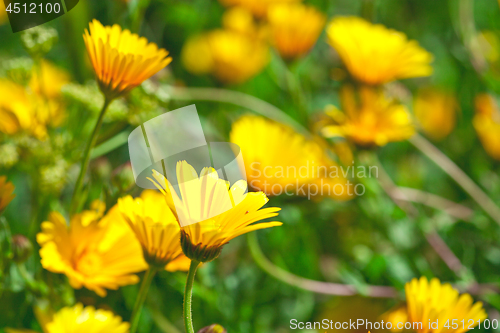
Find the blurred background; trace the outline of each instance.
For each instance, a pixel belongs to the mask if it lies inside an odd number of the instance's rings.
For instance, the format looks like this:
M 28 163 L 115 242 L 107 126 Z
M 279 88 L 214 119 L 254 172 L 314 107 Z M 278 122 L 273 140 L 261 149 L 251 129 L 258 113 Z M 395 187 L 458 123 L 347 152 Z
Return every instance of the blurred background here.
M 252 5 L 266 1 L 237 1 L 245 10 L 235 12 L 232 1 L 110 0 L 83 0 L 69 13 L 44 25 L 35 37 L 29 31 L 13 34 L 5 17 L 0 28 L 0 77 L 30 83 L 33 62 L 39 61 L 55 74 L 41 86 L 52 89 L 65 117 L 43 131 L 14 136 L 5 132 L 0 136 L 0 173 L 14 184 L 16 197 L 2 216 L 2 239 L 15 234 L 27 235 L 36 249 L 26 263 L 28 270 L 56 290 L 50 302 L 61 305 L 75 302 L 107 308 L 126 318 L 135 300 L 139 285 L 124 286 L 102 298 L 87 289 L 71 290 L 64 276 L 41 269 L 35 235 L 51 210 L 64 211 L 69 202 L 85 140 L 91 132 L 102 102 L 81 35 L 94 17 L 105 25 L 118 24 L 139 33 L 170 52 L 172 63 L 146 83 L 111 105 L 90 164 L 90 185 L 86 187 L 87 205 L 98 197 L 110 207 L 124 194 L 140 194 L 130 170 L 127 142 L 128 133 L 143 122 L 161 113 L 195 103 L 208 141 L 228 141 L 233 122 L 246 114 L 254 114 L 234 92 L 244 93 L 274 105 L 311 132 L 323 117 L 326 105 L 341 107 L 340 89 L 349 75 L 338 55 L 330 45 L 324 27 L 311 51 L 289 61 L 266 43 L 243 45 L 237 40 L 226 41 L 225 69 L 210 69 L 208 52 L 195 39 L 217 29 L 255 29 L 256 36 L 268 22 Z M 270 198 L 270 206 L 283 208 L 278 218 L 285 226 L 257 232 L 258 240 L 266 257 L 279 267 L 304 278 L 354 286 L 356 296 L 340 296 L 315 293 L 279 281 L 262 270 L 250 254 L 246 237 L 239 237 L 226 246 L 219 259 L 200 268 L 194 291 L 193 311 L 196 328 L 220 322 L 229 332 L 249 333 L 288 332 L 290 320 L 311 321 L 326 318 L 337 321 L 361 318 L 376 320 L 404 301 L 404 284 L 415 277 L 426 276 L 449 282 L 483 302 L 490 318 L 500 319 L 500 298 L 497 292 L 500 270 L 500 226 L 437 164 L 405 139 L 376 148 L 380 177 L 354 180 L 365 184 L 366 194 L 347 200 L 282 195 Z M 500 204 L 499 126 L 492 129 L 489 135 L 479 135 L 473 121 L 480 107 L 494 108 L 495 94 L 500 94 L 500 4 L 493 0 L 359 0 L 303 1 L 324 14 L 327 22 L 338 16 L 358 16 L 401 32 L 433 55 L 433 75 L 388 83 L 385 89 L 410 109 L 418 131 L 468 175 L 496 204 Z M 139 332 L 182 332 L 182 299 L 186 273 L 163 271 L 155 277 L 142 317 Z M 0 308 L 0 327 L 24 327 L 41 331 L 32 307 L 35 297 L 15 268 L 2 261 Z M 26 40 L 45 34 L 47 51 L 39 60 Z M 367 285 L 394 286 L 397 296 L 373 297 L 367 292 Z M 462 264 L 446 263 L 436 251 L 442 240 Z M 399 201 L 386 193 L 395 185 L 416 190 Z M 362 163 L 364 150 L 351 145 L 355 159 L 348 150 L 344 164 Z M 421 96 L 426 105 L 419 115 L 417 97 Z M 476 96 L 486 93 L 493 99 L 482 103 Z M 431 97 L 437 92 L 446 94 L 446 100 Z M 304 22 L 303 30 L 313 23 Z M 265 116 L 273 116 L 256 107 Z

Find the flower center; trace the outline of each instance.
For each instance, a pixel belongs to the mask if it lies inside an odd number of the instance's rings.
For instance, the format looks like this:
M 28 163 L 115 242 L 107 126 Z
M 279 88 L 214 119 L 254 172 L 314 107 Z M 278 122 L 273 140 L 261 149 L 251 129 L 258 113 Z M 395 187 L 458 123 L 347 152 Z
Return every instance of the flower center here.
M 101 271 L 102 267 L 102 259 L 100 254 L 94 251 L 86 251 L 78 258 L 76 262 L 75 269 L 82 274 L 88 276 L 92 276 Z

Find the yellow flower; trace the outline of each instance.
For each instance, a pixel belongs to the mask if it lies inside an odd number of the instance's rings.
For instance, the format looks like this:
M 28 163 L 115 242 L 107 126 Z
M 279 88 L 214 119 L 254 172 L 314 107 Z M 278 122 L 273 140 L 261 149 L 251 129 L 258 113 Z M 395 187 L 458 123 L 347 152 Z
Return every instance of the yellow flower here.
M 270 222 L 255 224 L 255 222 L 278 215 L 279 208 L 271 208 L 259 209 L 269 201 L 264 192 L 250 193 L 245 193 L 246 187 L 245 181 L 241 180 L 231 186 L 224 180 L 219 178 L 217 172 L 212 168 L 204 168 L 199 176 L 194 168 L 185 161 L 178 161 L 176 169 L 177 179 L 180 189 L 181 197 L 174 191 L 169 190 L 165 177 L 157 172 L 152 173 L 155 179 L 154 183 L 166 197 L 172 199 L 181 225 L 181 243 L 184 254 L 190 259 L 202 262 L 208 262 L 218 257 L 224 245 L 237 236 L 256 230 L 283 225 L 279 222 Z
M 285 3 L 270 7 L 268 14 L 268 19 L 270 26 L 272 43 L 284 59 L 293 59 L 301 56 L 308 52 L 313 47 L 322 31 L 326 21 L 326 16 L 313 7 L 300 4 L 301 3 Z
M 500 114 L 497 103 L 493 97 L 487 94 L 481 94 L 476 97 L 475 102 L 476 114 L 473 120 L 473 125 L 484 148 L 489 155 L 496 160 L 500 160 Z
M 425 50 L 415 41 L 409 41 L 404 34 L 378 24 L 376 25 L 357 17 L 337 17 L 330 22 L 327 28 L 329 43 L 338 53 L 351 75 L 360 81 L 369 84 L 380 84 L 399 79 L 428 76 L 433 72 L 430 64 L 433 58 L 431 54 Z
M 184 46 L 182 52 L 182 61 L 187 70 L 194 74 L 212 74 L 220 81 L 227 84 L 232 84 L 241 83 L 249 79 L 260 72 L 267 64 L 269 60 L 269 51 L 267 46 L 261 39 L 251 37 L 245 34 L 230 30 L 225 30 L 219 29 L 189 39 Z
M 47 137 L 47 126 L 58 126 L 64 118 L 64 111 L 59 102 L 53 99 L 48 100 L 36 94 L 28 92 L 24 87 L 6 79 L 0 79 L 0 107 L 0 132 L 11 135 L 21 132 L 25 132 L 42 140 Z
M 154 190 L 144 190 L 140 197 L 134 199 L 130 196 L 119 199 L 118 204 L 121 213 L 133 231 L 141 245 L 145 260 L 151 265 L 158 267 L 163 267 L 167 265 L 172 265 L 166 269 L 171 270 L 183 262 L 189 264 L 182 252 L 179 241 L 180 237 L 180 228 L 175 214 L 169 206 L 165 204 L 165 198 L 163 194 Z
M 346 180 L 341 173 L 331 174 L 333 170 L 338 170 L 338 165 L 329 159 L 320 144 L 313 140 L 309 140 L 289 127 L 257 116 L 244 116 L 234 123 L 230 135 L 230 141 L 238 145 L 242 152 L 249 187 L 255 190 L 263 191 L 268 196 L 284 194 L 309 195 L 314 192 L 331 195 L 337 198 L 347 198 L 347 191 L 344 187 Z M 315 184 L 319 187 L 317 192 L 316 185 L 309 187 L 310 184 Z
M 14 194 L 13 193 L 15 187 L 12 183 L 7 181 L 6 176 L 0 176 L 0 214 L 5 210 L 9 203 L 13 200 L 16 195 Z
M 409 112 L 405 106 L 394 101 L 387 99 L 383 92 L 379 90 L 365 87 L 362 87 L 359 92 L 359 102 L 357 101 L 354 90 L 351 86 L 344 86 L 341 91 L 341 102 L 345 113 L 341 112 L 333 106 L 328 106 L 326 112 L 332 119 L 335 124 L 324 127 L 322 132 L 325 137 L 344 137 L 363 147 L 382 146 L 390 142 L 406 140 L 413 135 L 415 131 Z
M 430 282 L 424 276 L 419 279 L 415 278 L 405 285 L 405 289 L 407 305 L 408 321 L 412 323 L 423 323 L 416 332 L 421 333 L 446 331 L 450 333 L 462 333 L 468 331 L 468 327 L 473 327 L 478 326 L 478 320 L 483 320 L 487 318 L 481 302 L 473 303 L 472 297 L 468 294 L 459 295 L 459 292 L 453 288 L 450 284 L 441 284 L 439 280 L 434 277 Z M 459 324 L 459 327 L 455 329 L 444 329 L 447 320 L 451 320 L 448 324 L 452 327 L 452 321 L 454 318 L 459 323 L 463 320 L 465 320 L 466 325 Z M 429 329 L 429 319 L 432 323 L 438 320 L 439 325 L 439 329 Z M 474 322 L 469 326 L 469 320 Z
M 397 324 L 402 325 L 398 323 L 406 323 L 408 320 L 408 316 L 407 311 L 405 306 L 401 306 L 397 308 L 388 312 L 381 316 L 384 321 L 393 324 L 389 331 L 396 332 L 401 332 L 404 330 L 403 329 L 400 325 L 399 329 Z
M 481 51 L 484 55 L 488 62 L 492 63 L 496 63 L 500 58 L 500 40 L 498 36 L 495 32 L 491 31 L 483 31 L 478 34 L 477 38 Z
M 414 101 L 414 111 L 417 119 L 424 132 L 428 134 L 432 138 L 439 141 L 449 135 L 455 126 L 458 103 L 454 95 L 447 92 L 429 88 L 427 89 L 421 89 L 418 93 Z
M 292 3 L 299 2 L 302 0 L 218 0 L 225 6 L 240 6 L 245 8 L 250 11 L 256 16 L 260 18 L 265 17 L 268 11 L 268 8 L 274 4 L 285 3 Z
M 94 19 L 89 25 L 90 34 L 86 28 L 83 36 L 88 53 L 99 83 L 100 88 L 107 98 L 111 99 L 129 91 L 140 84 L 166 66 L 171 62 L 172 58 L 167 56 L 169 53 L 164 49 L 159 49 L 155 43 L 148 43 L 147 39 L 136 34 L 132 34 L 129 30 L 123 30 L 119 25 L 108 26 L 104 26 L 98 21 Z
M 61 88 L 66 84 L 70 82 L 70 78 L 68 73 L 57 67 L 45 60 L 43 60 L 39 69 L 33 71 L 29 85 L 32 91 L 47 98 L 55 98 L 60 97 L 61 93 Z M 44 86 L 40 90 L 40 82 Z M 41 74 L 41 80 L 40 77 L 40 72 Z
M 0 26 L 8 21 L 8 16 L 6 10 L 5 5 L 3 1 L 0 1 Z
M 95 308 L 91 306 L 83 307 L 84 306 L 80 303 L 72 307 L 65 307 L 55 314 L 52 321 L 46 325 L 46 333 L 128 333 L 130 325 L 127 323 L 122 321 L 121 317 L 115 315 L 110 311 Z
M 255 19 L 249 11 L 243 7 L 232 7 L 224 12 L 222 20 L 224 29 L 233 31 L 247 36 L 253 38 L 262 39 L 262 40 L 266 38 L 267 30 L 265 25 L 256 23 Z
M 134 273 L 144 270 L 148 267 L 142 258 L 140 246 L 124 220 L 120 218 L 116 204 L 106 216 L 102 217 L 105 208 L 102 202 L 95 201 L 92 205 L 92 210 L 83 212 L 72 217 L 69 226 L 61 214 L 53 211 L 49 216 L 49 221 L 43 222 L 41 226 L 42 230 L 37 236 L 37 240 L 41 247 L 40 252 L 42 266 L 47 270 L 57 273 L 63 273 L 67 276 L 72 287 L 78 289 L 82 287 L 92 290 L 102 297 L 106 295 L 106 289 L 117 289 L 121 286 L 138 283 L 139 279 Z

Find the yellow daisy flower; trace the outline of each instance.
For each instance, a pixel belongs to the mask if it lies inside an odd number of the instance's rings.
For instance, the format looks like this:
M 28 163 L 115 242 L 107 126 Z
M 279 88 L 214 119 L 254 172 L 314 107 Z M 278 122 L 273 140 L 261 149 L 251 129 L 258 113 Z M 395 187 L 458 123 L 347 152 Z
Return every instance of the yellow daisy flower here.
M 27 91 L 24 87 L 6 79 L 0 79 L 0 108 L 0 132 L 11 135 L 21 132 L 27 133 L 41 140 L 45 139 L 47 135 L 47 127 L 54 127 L 60 124 L 64 118 L 65 114 L 63 109 L 59 101 L 54 99 L 46 99 L 38 95 Z
M 189 39 L 186 43 L 183 48 L 181 57 L 184 65 L 188 71 L 196 75 L 207 74 L 212 74 L 220 81 L 227 84 L 232 84 L 241 83 L 249 79 L 259 73 L 267 64 L 269 60 L 269 52 L 268 47 L 261 39 L 252 37 L 235 31 L 218 29 Z
M 10 182 L 8 182 L 6 176 L 0 176 L 0 214 L 5 210 L 9 203 L 13 200 L 16 195 L 13 192 L 15 188 L 13 184 Z
M 179 161 L 176 168 L 177 182 L 180 188 L 181 196 L 179 197 L 175 191 L 170 191 L 165 177 L 157 172 L 153 174 L 155 184 L 165 196 L 171 197 L 181 224 L 181 244 L 183 252 L 188 258 L 200 262 L 208 262 L 218 257 L 224 245 L 237 236 L 256 230 L 282 225 L 282 222 L 270 222 L 253 224 L 258 221 L 278 215 L 279 208 L 271 208 L 259 209 L 268 202 L 268 198 L 263 192 L 251 193 L 245 193 L 246 187 L 245 181 L 241 180 L 229 187 L 227 181 L 219 178 L 217 172 L 212 168 L 205 168 L 201 171 L 199 176 L 195 169 L 185 161 Z
M 381 316 L 382 319 L 386 322 L 390 322 L 392 326 L 391 325 L 390 331 L 392 332 L 396 332 L 398 333 L 403 331 L 404 327 L 398 326 L 399 323 L 404 323 L 408 322 L 408 314 L 405 306 L 400 306 L 395 309 L 388 312 Z
M 332 174 L 333 170 L 338 170 L 338 165 L 329 159 L 321 145 L 313 140 L 309 140 L 288 126 L 257 116 L 243 116 L 233 124 L 230 136 L 230 141 L 238 145 L 242 151 L 249 187 L 255 190 L 262 191 L 269 196 L 283 194 L 310 195 L 312 191 L 339 198 L 347 198 L 346 180 L 341 173 Z M 309 184 L 317 184 L 318 190 L 308 187 Z
M 83 36 L 87 50 L 101 90 L 108 99 L 112 99 L 131 90 L 169 64 L 172 60 L 165 49 L 159 49 L 155 43 L 148 43 L 147 39 L 132 33 L 128 30 L 123 30 L 119 25 L 108 26 L 104 26 L 98 21 L 94 19 L 89 25 L 90 34 L 87 28 Z
M 330 22 L 327 29 L 329 43 L 338 53 L 351 75 L 360 81 L 369 84 L 380 84 L 399 79 L 428 76 L 433 72 L 430 64 L 433 58 L 431 54 L 425 50 L 415 41 L 409 41 L 404 34 L 377 24 L 375 25 L 358 17 L 337 17 Z
M 262 18 L 266 16 L 268 11 L 269 7 L 275 4 L 286 3 L 294 3 L 302 1 L 300 0 L 219 0 L 222 5 L 227 6 L 240 6 L 245 8 L 253 13 L 256 17 Z
M 8 16 L 6 10 L 5 5 L 3 1 L 0 1 L 0 26 L 8 21 Z
M 169 206 L 165 204 L 165 198 L 163 194 L 154 190 L 144 190 L 140 197 L 134 199 L 130 196 L 119 199 L 118 204 L 121 213 L 133 231 L 142 248 L 144 259 L 151 265 L 158 267 L 163 267 L 167 265 L 167 270 L 171 270 L 175 267 L 189 268 L 189 262 L 183 254 L 179 243 L 180 235 L 180 228 L 175 214 Z
M 70 82 L 69 74 L 65 71 L 55 66 L 51 63 L 45 60 L 42 60 L 39 70 L 33 70 L 29 85 L 32 91 L 47 98 L 55 98 L 60 97 L 61 93 L 61 88 L 66 84 Z M 41 90 L 40 84 L 44 85 Z
M 411 137 L 415 132 L 414 126 L 408 110 L 405 106 L 394 101 L 387 99 L 383 92 L 379 90 L 366 87 L 362 87 L 359 92 L 359 103 L 354 90 L 351 86 L 346 86 L 341 89 L 341 100 L 342 106 L 345 112 L 343 113 L 331 105 L 326 108 L 326 112 L 332 119 L 335 124 L 324 127 L 322 130 L 324 136 L 329 138 L 336 137 L 344 137 L 363 147 L 382 146 L 390 142 L 401 141 L 405 140 Z
M 130 325 L 127 323 L 122 321 L 121 317 L 115 315 L 110 311 L 95 308 L 91 306 L 84 307 L 80 303 L 72 307 L 66 307 L 57 312 L 54 316 L 52 321 L 46 325 L 46 333 L 123 333 L 128 333 Z
M 134 273 L 145 270 L 147 266 L 142 257 L 140 245 L 137 241 L 124 220 L 119 218 L 118 207 L 114 206 L 107 215 L 103 217 L 105 207 L 102 202 L 96 201 L 92 203 L 92 210 L 83 212 L 72 217 L 69 226 L 61 214 L 53 211 L 49 216 L 49 221 L 43 222 L 41 226 L 42 230 L 37 236 L 37 240 L 41 247 L 40 252 L 42 266 L 47 270 L 57 273 L 63 273 L 67 276 L 72 287 L 78 289 L 82 287 L 95 291 L 99 296 L 104 297 L 107 289 L 117 289 L 121 286 L 138 283 L 139 279 Z
M 475 103 L 476 113 L 473 120 L 473 125 L 486 152 L 493 158 L 500 161 L 500 112 L 497 104 L 495 100 L 491 95 L 485 94 L 481 94 L 475 97 Z
M 274 5 L 270 7 L 268 14 L 268 21 L 270 26 L 271 38 L 273 44 L 283 58 L 289 60 L 302 56 L 306 53 L 313 47 L 322 31 L 326 21 L 326 16 L 313 7 L 300 4 L 301 3 L 283 3 L 285 4 Z
M 436 140 L 440 140 L 448 136 L 455 127 L 458 102 L 453 94 L 435 89 L 426 88 L 428 89 L 422 89 L 418 92 L 414 101 L 414 113 L 423 131 L 432 138 Z
M 222 24 L 224 29 L 236 32 L 247 36 L 253 38 L 260 39 L 264 40 L 267 36 L 267 28 L 265 24 L 258 24 L 252 15 L 252 13 L 243 7 L 232 7 L 224 12 L 222 19 Z
M 482 302 L 473 303 L 472 297 L 468 294 L 459 295 L 459 292 L 453 288 L 450 284 L 441 284 L 439 280 L 435 278 L 429 281 L 424 276 L 419 279 L 415 278 L 405 285 L 405 289 L 407 305 L 408 321 L 412 323 L 419 323 L 423 324 L 416 331 L 419 333 L 427 333 L 431 332 L 438 333 L 444 331 L 451 333 L 462 333 L 468 331 L 468 327 L 474 327 L 478 325 L 478 321 L 486 319 L 487 315 L 482 306 Z M 459 324 L 459 327 L 455 329 L 445 329 L 446 320 L 450 320 L 449 325 L 451 328 L 453 318 L 459 323 L 463 320 L 465 320 L 466 325 Z M 438 320 L 439 326 L 437 329 L 429 329 L 429 319 L 432 323 Z M 469 326 L 469 320 L 474 322 Z

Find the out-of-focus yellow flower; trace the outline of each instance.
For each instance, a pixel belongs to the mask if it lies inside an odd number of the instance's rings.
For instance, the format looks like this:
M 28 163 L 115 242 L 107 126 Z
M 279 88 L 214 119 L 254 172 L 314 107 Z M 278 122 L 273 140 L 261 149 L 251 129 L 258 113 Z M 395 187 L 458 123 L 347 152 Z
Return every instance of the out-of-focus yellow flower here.
M 0 26 L 8 21 L 8 16 L 6 10 L 5 5 L 3 1 L 0 1 Z
M 474 116 L 473 123 L 474 127 L 483 146 L 487 153 L 494 159 L 500 160 L 500 113 L 495 99 L 490 94 L 479 94 L 475 99 L 476 116 Z
M 380 84 L 399 79 L 428 76 L 433 72 L 430 64 L 433 58 L 431 54 L 419 46 L 418 42 L 408 39 L 403 33 L 387 28 L 379 24 L 375 25 L 363 19 L 356 17 L 337 17 L 330 22 L 327 28 L 329 43 L 338 53 L 351 75 L 360 81 L 369 84 Z
M 229 84 L 241 83 L 249 79 L 261 71 L 269 61 L 269 52 L 268 47 L 261 39 L 252 37 L 235 31 L 222 29 L 212 31 L 189 39 L 184 46 L 182 52 L 182 61 L 187 70 L 194 74 L 212 74 L 221 82 Z
M 0 132 L 11 135 L 20 132 L 26 132 L 40 139 L 45 139 L 47 134 L 47 126 L 56 126 L 60 124 L 64 117 L 64 111 L 59 101 L 52 99 L 48 100 L 36 94 L 28 92 L 24 87 L 6 79 L 0 79 L 0 114 Z
M 168 65 L 172 60 L 165 49 L 159 49 L 155 43 L 148 43 L 147 39 L 132 33 L 128 30 L 123 30 L 119 25 L 108 26 L 104 26 L 98 21 L 94 19 L 89 25 L 90 34 L 86 28 L 83 38 L 101 90 L 109 100 L 129 91 Z
M 153 175 L 155 179 L 155 184 L 162 192 L 166 196 L 172 199 L 179 217 L 179 221 L 192 221 L 192 224 L 188 224 L 181 227 L 181 244 L 184 254 L 190 259 L 202 262 L 208 262 L 218 257 L 224 245 L 237 236 L 256 230 L 282 225 L 282 222 L 270 222 L 255 224 L 255 222 L 278 215 L 279 208 L 271 208 L 259 209 L 268 202 L 268 198 L 263 192 L 251 193 L 245 193 L 246 187 L 245 181 L 241 180 L 231 186 L 224 180 L 219 178 L 214 168 L 204 168 L 200 173 L 199 177 L 195 169 L 185 161 L 179 161 L 176 168 L 177 184 L 180 184 L 181 197 L 174 191 L 170 191 L 164 176 L 156 172 Z
M 426 89 L 422 89 L 418 92 L 414 101 L 414 113 L 423 131 L 432 138 L 439 141 L 449 135 L 455 126 L 458 103 L 454 95 L 451 93 L 435 89 L 427 88 Z
M 346 86 L 341 89 L 341 102 L 344 112 L 339 111 L 337 108 L 331 105 L 327 106 L 326 112 L 332 119 L 335 124 L 324 127 L 322 131 L 323 135 L 328 138 L 337 137 L 344 137 L 363 147 L 382 146 L 390 142 L 401 141 L 409 138 L 416 132 L 409 112 L 405 106 L 387 98 L 381 90 L 363 87 L 359 91 L 359 102 L 356 96 L 354 89 L 350 86 Z
M 497 62 L 500 58 L 500 41 L 498 36 L 495 32 L 491 31 L 482 31 L 478 36 L 478 42 L 482 52 L 487 60 L 491 63 Z
M 223 5 L 228 6 L 240 6 L 245 8 L 251 12 L 256 16 L 260 18 L 265 17 L 268 11 L 269 7 L 275 4 L 284 3 L 293 3 L 302 1 L 300 0 L 219 0 Z
M 63 273 L 67 276 L 72 287 L 78 289 L 82 287 L 92 290 L 102 297 L 106 295 L 106 289 L 117 289 L 121 286 L 138 283 L 139 279 L 134 273 L 144 270 L 148 267 L 143 259 L 140 245 L 135 238 L 129 227 L 117 211 L 118 207 L 114 206 L 106 216 L 102 216 L 105 208 L 103 202 L 95 201 L 92 205 L 92 210 L 83 212 L 72 217 L 69 226 L 61 214 L 54 212 L 49 215 L 49 221 L 42 222 L 42 230 L 37 236 L 37 240 L 41 247 L 40 252 L 42 266 L 47 270 L 58 273 Z
M 222 20 L 224 29 L 234 31 L 252 38 L 260 39 L 265 40 L 267 32 L 266 25 L 257 23 L 252 15 L 252 13 L 243 7 L 232 7 L 224 12 Z
M 16 196 L 13 192 L 15 188 L 13 184 L 12 183 L 7 181 L 6 176 L 0 176 L 0 214 L 3 212 L 8 205 L 14 198 Z
M 80 303 L 72 307 L 66 307 L 57 312 L 54 316 L 52 321 L 47 324 L 46 331 L 48 333 L 128 333 L 130 325 L 127 323 L 122 321 L 121 317 L 114 315 L 111 311 L 100 309 L 96 309 L 91 306 L 85 307 Z
M 171 269 L 179 264 L 186 263 L 179 241 L 180 237 L 180 227 L 175 214 L 169 206 L 165 204 L 165 198 L 163 194 L 154 190 L 144 190 L 140 197 L 134 199 L 130 196 L 119 199 L 118 203 L 120 211 L 135 234 L 142 248 L 144 259 L 151 265 L 157 267 L 163 267 L 172 263 Z
M 330 195 L 338 199 L 346 198 L 348 191 L 344 188 L 346 181 L 341 172 L 332 175 L 332 172 L 339 169 L 338 165 L 329 159 L 321 145 L 313 140 L 309 140 L 289 127 L 257 116 L 244 116 L 234 123 L 230 135 L 230 141 L 238 145 L 242 151 L 249 187 L 255 190 L 262 191 L 269 196 L 281 194 L 311 195 L 311 192 L 318 192 L 314 195 Z M 316 187 L 310 189 L 301 185 L 315 184 L 319 187 L 318 191 Z
M 299 3 L 286 3 L 271 6 L 268 13 L 268 19 L 270 26 L 272 43 L 283 58 L 288 60 L 297 58 L 305 54 L 313 47 L 322 31 L 326 21 L 326 16 L 313 7 L 304 5 Z
M 459 295 L 459 292 L 453 288 L 449 283 L 441 284 L 439 280 L 435 278 L 429 281 L 424 276 L 419 279 L 414 279 L 405 285 L 406 300 L 407 304 L 408 321 L 412 323 L 421 323 L 420 329 L 416 329 L 417 333 L 430 332 L 440 332 L 444 330 L 443 326 L 449 319 L 451 324 L 451 320 L 455 319 L 459 323 L 463 320 L 467 321 L 472 320 L 474 324 L 462 326 L 462 325 L 455 329 L 446 329 L 446 332 L 453 333 L 462 333 L 467 331 L 471 328 L 477 326 L 479 321 L 488 318 L 480 302 L 473 304 L 473 298 L 468 294 Z M 429 322 L 439 321 L 439 328 L 435 330 L 429 328 Z
M 45 60 L 43 60 L 39 69 L 33 71 L 31 79 L 29 85 L 32 91 L 47 98 L 58 98 L 61 94 L 61 88 L 66 84 L 70 82 L 70 78 L 67 72 L 55 66 L 49 62 Z M 42 84 L 42 89 L 40 89 L 40 84 Z M 41 74 L 41 80 L 40 77 L 40 72 Z
M 398 323 L 406 323 L 408 320 L 408 316 L 407 311 L 405 306 L 401 306 L 397 308 L 388 312 L 381 316 L 384 321 L 392 324 L 391 328 L 389 329 L 393 332 L 402 332 L 404 328 L 400 327 L 399 329 L 397 324 L 402 325 Z

